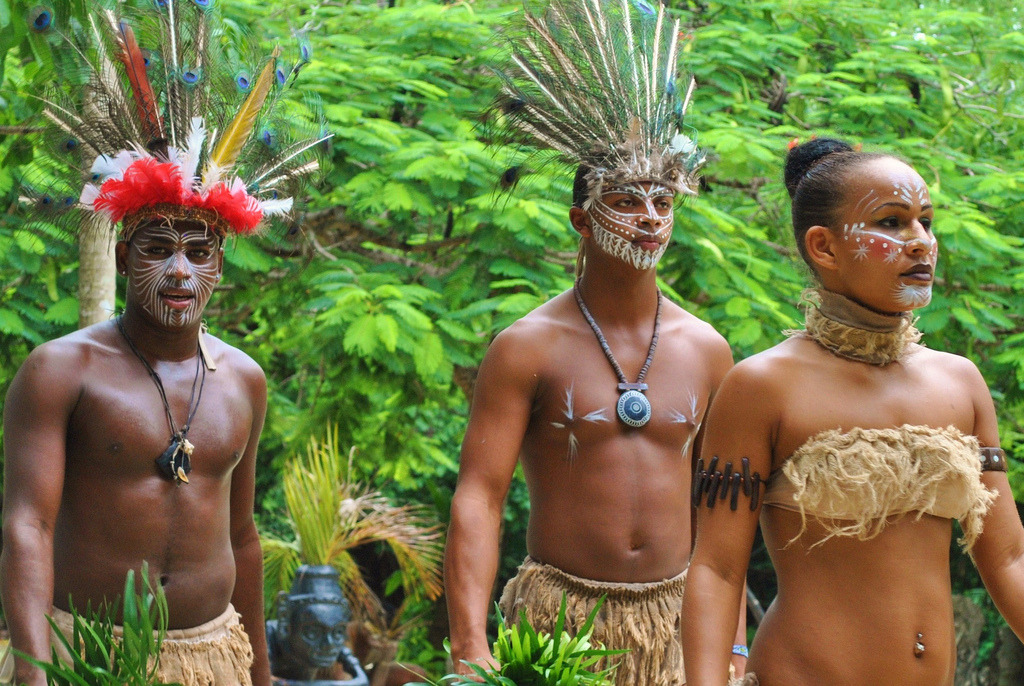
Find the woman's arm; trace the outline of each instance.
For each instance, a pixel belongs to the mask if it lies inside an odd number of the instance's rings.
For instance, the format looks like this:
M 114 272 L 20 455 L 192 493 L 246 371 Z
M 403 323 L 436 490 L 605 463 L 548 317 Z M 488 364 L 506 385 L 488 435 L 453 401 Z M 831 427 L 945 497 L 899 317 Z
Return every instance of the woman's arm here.
M 982 483 L 998 492 L 997 499 L 985 517 L 983 531 L 972 551 L 973 556 L 986 588 L 1003 617 L 1018 637 L 1024 640 L 1024 532 L 1005 471 L 987 471 L 982 474 Z M 971 363 L 966 374 L 975 406 L 975 433 L 982 447 L 999 447 L 999 441 L 997 421 L 991 395 L 983 378 L 977 368 Z
M 764 491 L 763 481 L 771 471 L 772 441 L 778 417 L 771 370 L 764 361 L 752 359 L 740 364 L 727 375 L 711 407 L 698 470 L 694 477 L 694 502 L 697 506 L 697 535 L 689 569 L 683 607 L 683 642 L 688 686 L 722 686 L 727 683 L 732 646 L 736 638 L 738 612 L 742 605 L 746 573 Z

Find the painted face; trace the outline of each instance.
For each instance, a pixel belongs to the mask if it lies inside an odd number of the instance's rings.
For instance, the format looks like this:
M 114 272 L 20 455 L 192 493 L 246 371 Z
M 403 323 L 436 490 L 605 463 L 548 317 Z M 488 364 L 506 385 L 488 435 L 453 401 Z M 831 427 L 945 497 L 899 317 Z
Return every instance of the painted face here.
M 174 328 L 192 325 L 199 321 L 220 275 L 222 264 L 219 238 L 204 226 L 190 222 L 168 223 L 139 228 L 131 237 L 127 261 L 127 301 L 138 305 L 164 327 Z
M 592 222 L 594 239 L 602 250 L 639 270 L 649 270 L 654 268 L 664 253 L 671 235 L 674 218 L 674 191 L 657 183 L 633 182 L 609 188 L 589 211 Z
M 930 302 L 938 251 L 937 241 L 931 229 L 934 214 L 927 187 L 922 178 L 909 166 L 892 158 L 880 158 L 865 163 L 847 184 L 847 202 L 840 212 L 842 224 L 838 228 L 840 243 L 836 256 L 849 296 L 879 311 L 905 311 L 925 306 Z

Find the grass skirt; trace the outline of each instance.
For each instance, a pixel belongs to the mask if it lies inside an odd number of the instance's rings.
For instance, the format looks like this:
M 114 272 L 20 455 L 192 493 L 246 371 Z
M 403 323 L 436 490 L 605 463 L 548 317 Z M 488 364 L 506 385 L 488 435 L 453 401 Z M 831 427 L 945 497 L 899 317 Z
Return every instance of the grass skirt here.
M 161 681 L 171 683 L 177 682 L 185 686 L 251 686 L 250 668 L 253 661 L 252 647 L 233 606 L 229 604 L 225 612 L 217 618 L 193 628 L 168 630 L 161 648 L 159 661 L 158 676 Z M 72 615 L 54 607 L 52 616 L 56 624 L 66 636 L 70 637 L 73 623 Z M 120 636 L 121 627 L 115 625 L 115 635 Z M 63 648 L 58 642 L 54 641 L 54 647 Z
M 611 657 L 620 662 L 615 676 L 617 686 L 681 686 L 685 683 L 680 628 L 681 611 L 686 572 L 665 581 L 646 583 L 615 583 L 594 581 L 577 577 L 527 557 L 515 576 L 505 587 L 499 605 L 508 623 L 516 622 L 522 609 L 533 628 L 550 633 L 556 622 L 563 592 L 567 598 L 566 629 L 575 634 L 599 599 L 604 596 L 605 600 L 595 621 L 592 639 L 608 649 L 629 649 L 630 653 Z

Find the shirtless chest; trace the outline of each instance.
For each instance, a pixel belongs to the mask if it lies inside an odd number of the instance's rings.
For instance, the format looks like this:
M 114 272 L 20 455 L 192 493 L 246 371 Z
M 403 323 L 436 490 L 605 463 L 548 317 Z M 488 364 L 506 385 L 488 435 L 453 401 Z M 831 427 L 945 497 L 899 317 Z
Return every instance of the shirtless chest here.
M 154 461 L 168 447 L 172 432 L 164 405 L 153 379 L 131 367 L 142 365 L 135 359 L 114 359 L 95 366 L 85 374 L 79 399 L 69 419 L 66 452 L 66 490 L 81 482 L 119 482 L 162 478 Z M 196 374 L 196 366 L 192 361 L 175 365 L 156 365 L 163 382 L 171 416 L 178 430 L 186 424 L 190 408 L 194 411 L 187 438 L 195 447 L 189 479 L 221 479 L 227 477 L 245 449 L 253 422 L 252 406 L 239 379 L 228 368 Z
M 645 395 L 651 404 L 651 419 L 641 427 L 629 426 L 618 417 L 619 379 L 589 329 L 567 333 L 555 340 L 544 364 L 539 366 L 530 419 L 520 453 L 530 495 L 531 512 L 526 542 L 532 556 L 581 577 L 615 581 L 646 581 L 671 577 L 685 567 L 689 549 L 690 512 L 689 497 L 692 469 L 692 452 L 713 391 L 715 375 L 705 352 L 671 327 L 661 338 L 647 374 Z M 635 382 L 646 357 L 649 338 L 626 345 L 607 337 L 628 382 Z
M 700 354 L 684 341 L 661 341 L 645 379 L 648 388 L 643 392 L 650 404 L 650 420 L 642 427 L 631 427 L 619 417 L 617 404 L 620 398 L 619 380 L 593 336 L 580 335 L 565 347 L 564 353 L 553 356 L 544 367 L 539 377 L 523 451 L 524 467 L 556 466 L 566 467 L 580 463 L 595 467 L 608 458 L 620 462 L 631 457 L 665 463 L 689 462 L 690 452 L 706 411 L 712 388 L 711 375 Z M 644 361 L 642 356 L 621 350 L 621 365 L 627 382 L 634 382 Z
M 67 597 L 94 601 L 116 596 L 123 586 L 125 571 L 148 563 L 150 572 L 165 587 L 174 626 L 191 626 L 216 616 L 226 605 L 235 577 L 231 538 L 232 475 L 246 449 L 256 417 L 241 375 L 225 364 L 207 373 L 204 383 L 201 369 L 193 395 L 196 363 L 156 364 L 177 429 L 185 424 L 191 398 L 201 397 L 187 437 L 194 446 L 188 483 L 176 484 L 160 472 L 154 460 L 167 448 L 172 433 L 157 387 L 134 357 L 110 355 L 100 358 L 83 371 L 79 395 L 68 421 L 63 489 L 54 535 L 55 603 L 63 608 Z

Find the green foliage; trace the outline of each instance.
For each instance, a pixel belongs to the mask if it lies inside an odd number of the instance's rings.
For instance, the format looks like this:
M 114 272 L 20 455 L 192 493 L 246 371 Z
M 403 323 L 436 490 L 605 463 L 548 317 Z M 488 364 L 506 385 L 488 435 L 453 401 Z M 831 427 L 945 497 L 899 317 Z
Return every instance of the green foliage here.
M 358 469 L 373 465 L 363 476 L 389 480 L 405 490 L 455 470 L 454 452 L 465 411 L 464 384 L 452 382 L 471 375 L 497 320 L 506 325 L 562 288 L 565 267 L 546 263 L 543 247 L 554 244 L 568 253 L 573 245 L 559 216 L 565 209 L 536 193 L 495 206 L 494 183 L 503 168 L 477 137 L 476 117 L 490 99 L 484 67 L 500 11 L 482 6 L 417 3 L 384 11 L 375 5 L 313 6 L 307 19 L 330 35 L 314 41 L 315 55 L 302 78 L 322 95 L 334 140 L 335 164 L 318 207 L 303 223 L 301 284 L 276 301 L 258 295 L 259 279 L 230 302 L 257 340 L 271 340 L 289 355 L 257 359 L 276 368 L 271 375 L 287 381 L 281 389 L 291 402 L 278 408 L 289 420 L 275 423 L 282 443 L 308 434 L 326 421 L 336 421 L 342 434 L 363 448 Z
M 485 668 L 472 663 L 466 663 L 474 672 L 474 678 L 452 674 L 444 676 L 441 682 L 453 686 L 469 686 L 480 683 L 497 686 L 609 686 L 614 683 L 616 665 L 600 666 L 607 657 L 628 652 L 623 650 L 606 650 L 591 643 L 592 626 L 604 599 L 599 600 L 575 636 L 570 636 L 565 627 L 567 601 L 563 593 L 559 614 L 551 634 L 533 629 L 522 610 L 517 624 L 508 627 L 498 609 L 498 633 L 492 652 L 499 665 L 497 668 Z
M 167 604 L 162 587 L 152 587 L 148 575 L 148 567 L 144 563 L 141 574 L 143 580 L 141 592 L 137 594 L 133 569 L 128 571 L 123 597 L 122 636 L 115 637 L 114 627 L 119 611 L 120 601 L 96 611 L 87 608 L 83 615 L 71 608 L 73 626 L 71 636 L 65 635 L 51 617 L 47 618 L 57 639 L 74 662 L 67 664 L 61 661 L 54 647 L 52 661 L 48 663 L 19 655 L 44 670 L 49 686 L 180 686 L 180 684 L 166 684 L 157 678 L 159 651 L 165 635 L 168 618 Z
M 485 65 L 500 49 L 493 28 L 521 6 L 518 0 L 447 2 L 430 0 L 269 3 L 255 0 L 223 0 L 222 9 L 232 26 L 254 28 L 270 46 L 296 30 L 308 31 L 314 55 L 300 79 L 321 96 L 334 138 L 332 170 L 293 234 L 228 245 L 225 284 L 206 313 L 213 332 L 250 353 L 267 370 L 271 397 L 258 470 L 261 525 L 288 538 L 279 473 L 298 443 L 329 422 L 362 451 L 352 463 L 353 478 L 376 486 L 397 502 L 430 503 L 444 518 L 476 368 L 493 334 L 572 283 L 576 241 L 567 219 L 572 174 L 556 167 L 529 170 L 512 194 L 497 194 L 496 183 L 517 152 L 489 146 L 479 119 L 497 88 Z M 1014 456 L 1024 444 L 1024 125 L 1024 36 L 1018 4 L 1007 0 L 873 0 L 702 0 L 675 4 L 688 33 L 681 58 L 698 79 L 688 124 L 713 155 L 700 196 L 679 205 L 673 241 L 658 271 L 663 292 L 726 335 L 738 359 L 767 348 L 802 318 L 795 303 L 809 280 L 790 238 L 789 207 L 780 174 L 789 139 L 836 134 L 870 150 L 893 151 L 910 161 L 930 185 L 941 252 L 934 300 L 918 322 L 930 347 L 967 355 L 979 365 L 996 398 L 1004 447 Z M 70 308 L 76 285 L 76 247 L 27 220 L 17 203 L 16 179 L 34 151 L 14 130 L 31 124 L 53 51 L 47 38 L 31 34 L 24 20 L 35 0 L 0 0 L 0 194 L 6 210 L 0 223 L 0 392 L 33 344 L 71 331 Z M 528 499 L 517 481 L 506 517 L 506 534 L 521 546 Z M 1009 477 L 1018 500 L 1024 499 L 1024 466 L 1014 463 Z M 505 546 L 501 575 L 509 575 L 522 556 L 512 544 Z M 81 13 L 84 2 L 56 4 Z

